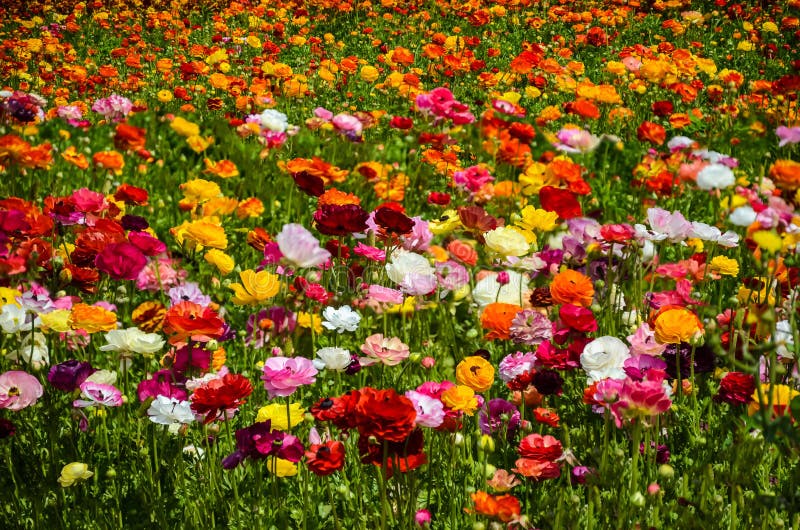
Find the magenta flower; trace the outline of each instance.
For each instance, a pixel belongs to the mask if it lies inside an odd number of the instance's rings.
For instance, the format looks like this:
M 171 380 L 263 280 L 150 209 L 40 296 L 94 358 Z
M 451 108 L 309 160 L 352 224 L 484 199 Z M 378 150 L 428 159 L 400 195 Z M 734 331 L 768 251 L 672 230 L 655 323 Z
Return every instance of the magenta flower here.
M 410 354 L 409 347 L 396 337 L 390 338 L 386 338 L 381 334 L 373 334 L 365 339 L 365 343 L 361 346 L 361 350 L 367 357 L 367 359 L 361 359 L 361 364 L 365 366 L 377 363 L 381 363 L 387 366 L 396 366 L 409 357 Z
M 86 381 L 80 385 L 81 395 L 84 399 L 78 399 L 73 402 L 73 407 L 81 408 L 99 405 L 110 406 L 120 406 L 123 402 L 121 392 L 112 385 L 104 384 L 90 381 Z
M 23 371 L 9 371 L 0 375 L 0 407 L 14 411 L 18 411 L 34 404 L 43 395 L 43 388 L 37 378 Z
M 127 98 L 113 93 L 110 97 L 98 99 L 93 105 L 92 110 L 102 115 L 106 120 L 119 122 L 133 110 L 133 103 Z
M 272 357 L 265 361 L 261 378 L 270 398 L 278 396 L 287 397 L 294 393 L 299 386 L 312 384 L 316 381 L 315 377 L 318 372 L 312 361 L 303 357 Z
M 147 264 L 147 259 L 137 246 L 126 242 L 121 243 L 113 243 L 106 245 L 102 251 L 95 257 L 95 266 L 101 271 L 107 274 L 112 278 L 116 280 L 135 280 Z
M 433 428 L 437 428 L 444 422 L 446 415 L 444 410 L 444 406 L 440 399 L 413 390 L 409 390 L 404 394 L 412 403 L 417 413 L 415 420 L 417 426 Z

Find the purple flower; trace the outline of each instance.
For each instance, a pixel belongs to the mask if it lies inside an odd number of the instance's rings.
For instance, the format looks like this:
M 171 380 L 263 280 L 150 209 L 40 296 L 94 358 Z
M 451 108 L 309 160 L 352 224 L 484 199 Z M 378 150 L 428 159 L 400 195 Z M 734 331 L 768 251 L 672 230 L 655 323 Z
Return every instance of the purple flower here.
M 299 386 L 312 384 L 316 381 L 315 377 L 318 372 L 312 361 L 303 357 L 271 357 L 264 362 L 262 380 L 270 398 L 278 396 L 287 397 L 294 393 Z
M 235 434 L 237 450 L 223 459 L 222 466 L 225 469 L 232 469 L 236 467 L 247 458 L 256 459 L 261 459 L 265 458 L 271 454 L 272 442 L 275 437 L 271 431 L 271 422 L 268 420 L 264 422 L 259 422 L 242 429 L 237 429 Z
M 790 127 L 782 126 L 778 126 L 775 132 L 779 139 L 779 147 L 782 147 L 788 144 L 795 144 L 800 143 L 800 126 Z
M 160 370 L 152 375 L 150 379 L 146 379 L 140 382 L 137 388 L 137 396 L 142 403 L 149 398 L 154 398 L 161 395 L 183 401 L 187 399 L 188 395 L 186 390 L 173 384 L 177 382 L 173 373 L 169 370 Z
M 57 389 L 66 392 L 72 392 L 80 386 L 86 379 L 90 375 L 96 371 L 89 362 L 74 360 L 69 360 L 53 366 L 49 370 L 47 378 L 50 384 Z
M 192 302 L 204 306 L 208 306 L 211 302 L 210 296 L 204 294 L 200 289 L 198 284 L 194 282 L 189 282 L 173 287 L 167 292 L 172 305 L 176 305 L 181 302 L 186 301 Z
M 481 413 L 479 417 L 479 426 L 482 433 L 490 435 L 505 429 L 507 438 L 512 438 L 516 431 L 520 425 L 520 412 L 512 403 L 500 398 L 490 399 L 486 408 Z

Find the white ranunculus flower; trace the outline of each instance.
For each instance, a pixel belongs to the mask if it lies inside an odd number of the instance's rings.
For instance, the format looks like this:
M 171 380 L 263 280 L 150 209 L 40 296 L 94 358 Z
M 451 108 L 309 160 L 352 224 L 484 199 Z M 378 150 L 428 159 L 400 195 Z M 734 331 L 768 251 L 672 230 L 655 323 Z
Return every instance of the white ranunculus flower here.
M 323 320 L 322 324 L 326 329 L 335 330 L 340 334 L 346 331 L 352 332 L 357 329 L 361 319 L 361 316 L 347 305 L 338 308 L 326 307 L 323 312 Z
M 389 278 L 396 284 L 401 284 L 409 274 L 415 274 L 421 276 L 426 276 L 435 277 L 435 271 L 426 257 L 416 253 L 398 249 L 392 252 L 389 263 L 385 264 L 385 269 Z
M 619 379 L 624 379 L 626 375 L 622 367 L 625 360 L 630 357 L 628 346 L 621 340 L 615 337 L 603 336 L 592 341 L 585 346 L 580 358 L 582 368 L 586 371 L 589 384 L 606 378 Z
M 17 304 L 8 304 L 1 307 L 0 310 L 0 328 L 7 334 L 29 331 L 31 330 L 31 323 L 26 321 L 26 311 Z M 37 320 L 41 320 L 37 316 Z M 35 323 L 33 327 L 37 327 Z
M 195 421 L 195 417 L 190 405 L 190 401 L 182 401 L 176 398 L 162 395 L 158 395 L 147 410 L 147 414 L 152 422 L 163 425 L 167 425 L 170 433 L 176 434 L 182 425 L 188 424 Z
M 302 268 L 319 266 L 327 261 L 331 256 L 330 252 L 320 246 L 319 242 L 316 237 L 302 225 L 293 223 L 284 225 L 280 233 L 278 233 L 275 239 L 283 256 L 297 266 Z
M 133 353 L 151 355 L 160 352 L 164 345 L 165 341 L 159 334 L 151 333 L 147 333 L 135 327 L 125 329 L 111 330 L 105 334 L 106 345 L 100 347 L 100 351 L 113 351 L 123 353 Z
M 503 226 L 484 233 L 485 244 L 488 248 L 496 253 L 506 257 L 512 256 L 517 257 L 527 254 L 530 250 L 530 245 L 524 235 L 512 228 Z
M 10 351 L 6 356 L 7 359 L 18 362 L 24 363 L 37 370 L 42 368 L 50 363 L 49 354 L 49 350 L 46 337 L 43 333 L 35 332 L 26 334 L 21 341 L 18 349 Z
M 476 284 L 472 291 L 472 297 L 481 309 L 492 302 L 499 302 L 513 304 L 524 306 L 530 294 L 525 277 L 516 271 L 507 270 L 509 280 L 507 284 L 501 285 L 497 280 L 497 274 L 492 274 L 488 275 Z
M 787 320 L 781 320 L 776 325 L 776 330 L 774 336 L 774 341 L 777 345 L 776 352 L 781 357 L 790 359 L 794 358 L 794 352 L 788 348 L 794 346 L 794 338 L 791 327 L 791 323 Z
M 751 206 L 741 206 L 732 211 L 729 217 L 729 222 L 737 226 L 747 227 L 756 220 L 757 215 Z
M 326 347 L 318 350 L 316 354 L 317 358 L 313 362 L 316 369 L 321 370 L 325 369 L 335 371 L 344 371 L 350 365 L 352 358 L 351 353 L 347 349 L 336 347 Z
M 734 185 L 736 180 L 734 175 L 731 169 L 724 165 L 716 163 L 712 163 L 701 170 L 697 175 L 696 181 L 699 188 L 704 190 L 721 189 L 725 189 Z
M 117 372 L 101 369 L 103 370 L 97 370 L 87 377 L 86 381 L 100 384 L 109 385 L 114 385 L 117 380 Z
M 283 113 L 273 109 L 266 109 L 261 113 L 260 118 L 262 128 L 275 132 L 281 133 L 286 131 L 288 127 L 288 117 Z
M 721 232 L 718 228 L 705 223 L 693 221 L 690 236 L 704 241 L 715 242 L 720 238 Z

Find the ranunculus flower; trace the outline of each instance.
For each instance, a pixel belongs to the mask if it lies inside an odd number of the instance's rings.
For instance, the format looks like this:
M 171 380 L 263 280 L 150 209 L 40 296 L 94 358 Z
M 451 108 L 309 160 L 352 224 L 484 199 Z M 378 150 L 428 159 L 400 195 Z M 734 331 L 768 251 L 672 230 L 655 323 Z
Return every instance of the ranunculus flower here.
M 168 426 L 169 432 L 175 434 L 181 426 L 194 422 L 195 418 L 189 401 L 179 399 L 162 395 L 158 395 L 148 408 L 147 413 L 151 421 L 157 424 Z
M 47 379 L 53 387 L 64 392 L 72 392 L 80 386 L 95 370 L 89 362 L 74 360 L 69 360 L 52 366 L 48 373 Z
M 299 386 L 314 384 L 318 371 L 311 360 L 301 357 L 271 357 L 265 361 L 261 378 L 270 398 L 278 396 L 285 397 L 294 393 Z
M 444 406 L 441 400 L 419 392 L 408 390 L 405 395 L 412 403 L 417 412 L 415 421 L 417 426 L 436 428 L 440 426 L 444 421 L 446 415 L 444 411 Z
M 43 387 L 36 377 L 23 371 L 9 371 L 0 375 L 0 408 L 4 408 L 13 411 L 18 411 L 34 404 L 43 394 Z
M 524 235 L 519 231 L 510 227 L 502 226 L 485 233 L 484 238 L 486 246 L 493 252 L 504 257 L 516 257 L 523 256 L 530 251 L 530 244 Z
M 487 360 L 479 356 L 470 356 L 463 359 L 456 367 L 456 378 L 459 384 L 467 386 L 471 388 L 476 392 L 484 392 L 490 388 L 494 381 L 495 369 Z
M 543 186 L 539 191 L 539 196 L 542 207 L 544 210 L 557 213 L 559 217 L 566 220 L 582 216 L 582 209 L 574 193 L 568 190 L 549 186 Z
M 283 226 L 282 230 L 276 235 L 275 239 L 284 257 L 296 266 L 301 268 L 318 266 L 326 262 L 331 256 L 330 252 L 319 246 L 319 241 L 315 238 L 311 232 L 301 225 L 292 223 Z
M 714 400 L 718 402 L 724 402 L 733 405 L 742 405 L 747 404 L 753 401 L 752 395 L 755 393 L 755 381 L 753 375 L 740 372 L 727 372 L 720 382 L 720 387 L 718 393 L 714 396 Z
M 279 292 L 281 284 L 278 276 L 265 270 L 258 271 L 258 272 L 249 269 L 241 272 L 240 277 L 242 283 L 235 283 L 230 285 L 230 289 L 234 291 L 233 303 L 237 305 L 256 305 L 272 298 Z
M 591 305 L 594 297 L 594 287 L 589 277 L 571 269 L 567 269 L 553 277 L 550 287 L 550 295 L 555 303 L 566 304 L 573 304 L 578 306 L 587 307 Z
M 358 428 L 360 436 L 364 439 L 374 436 L 379 439 L 396 442 L 402 441 L 411 434 L 415 427 L 416 410 L 411 400 L 404 396 L 398 395 L 394 389 L 377 390 L 368 387 L 361 389 L 359 399 L 355 407 L 355 412 L 358 418 Z
M 96 256 L 94 263 L 98 270 L 107 274 L 112 278 L 116 280 L 135 280 L 147 263 L 147 258 L 137 246 L 130 243 L 124 242 L 122 243 L 111 243 L 105 246 L 101 252 Z
M 161 351 L 165 342 L 160 334 L 151 333 L 147 333 L 135 327 L 124 329 L 118 329 L 109 331 L 105 335 L 106 344 L 100 347 L 100 351 L 112 351 L 124 354 L 136 353 L 139 354 L 152 355 Z
M 373 334 L 365 339 L 365 343 L 361 347 L 361 351 L 368 357 L 362 360 L 362 365 L 368 365 L 376 363 L 381 363 L 387 366 L 396 366 L 409 357 L 410 354 L 409 347 L 405 344 L 397 337 L 387 338 L 380 334 Z
M 346 305 L 339 308 L 327 307 L 323 310 L 323 320 L 322 324 L 326 329 L 335 330 L 339 333 L 352 332 L 357 329 L 361 319 L 360 314 L 352 310 L 350 306 Z
M 73 400 L 73 406 L 79 408 L 101 405 L 106 406 L 119 406 L 123 404 L 121 392 L 111 384 L 106 384 L 87 380 L 80 385 L 81 395 L 82 399 Z
M 703 335 L 703 326 L 696 314 L 684 307 L 670 307 L 668 306 L 660 310 L 655 317 L 654 330 L 656 340 L 662 344 L 667 344 L 690 343 Z
M 623 369 L 624 361 L 630 356 L 628 347 L 618 337 L 604 336 L 587 343 L 580 357 L 581 366 L 587 373 L 589 384 L 606 378 L 623 379 L 627 376 Z
M 81 481 L 86 480 L 92 477 L 94 473 L 90 471 L 87 464 L 78 462 L 74 462 L 64 466 L 58 479 L 59 484 L 63 487 L 69 487 Z
M 318 349 L 316 353 L 317 357 L 313 362 L 314 366 L 319 370 L 325 369 L 335 371 L 345 371 L 352 362 L 352 357 L 350 351 L 346 349 L 337 347 L 326 347 Z

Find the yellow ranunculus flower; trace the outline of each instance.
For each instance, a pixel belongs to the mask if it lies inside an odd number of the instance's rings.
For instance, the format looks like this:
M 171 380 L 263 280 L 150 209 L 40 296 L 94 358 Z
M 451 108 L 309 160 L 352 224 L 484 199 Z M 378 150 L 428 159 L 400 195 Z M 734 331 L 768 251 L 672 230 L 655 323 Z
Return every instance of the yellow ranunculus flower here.
M 513 256 L 516 257 L 523 256 L 530 251 L 530 245 L 527 239 L 523 234 L 511 227 L 502 226 L 484 233 L 485 245 L 492 251 L 505 257 Z
M 370 65 L 366 65 L 361 68 L 360 73 L 360 78 L 364 81 L 371 83 L 377 80 L 380 74 L 378 70 L 374 67 Z
M 738 261 L 721 255 L 713 258 L 709 264 L 709 267 L 711 271 L 724 276 L 737 276 L 739 272 L 739 266 Z
M 319 314 L 313 314 L 306 312 L 299 312 L 297 316 L 297 325 L 302 328 L 311 329 L 312 323 L 313 323 L 315 333 L 319 334 L 323 333 L 322 320 Z
M 474 391 L 469 386 L 457 385 L 446 390 L 441 396 L 441 401 L 452 410 L 461 411 L 471 416 L 479 405 Z
M 4 305 L 13 304 L 19 307 L 20 305 L 16 298 L 21 295 L 20 291 L 16 289 L 5 287 L 0 287 L 0 305 Z
M 800 393 L 786 385 L 779 384 L 771 385 L 762 383 L 761 386 L 762 401 L 759 400 L 759 393 L 756 389 L 751 397 L 752 401 L 748 407 L 748 415 L 753 415 L 763 407 L 767 407 L 771 398 L 773 410 L 773 417 L 788 413 L 789 406 L 792 400 L 800 394 Z
M 194 152 L 199 153 L 205 150 L 214 143 L 214 138 L 209 136 L 205 138 L 199 135 L 194 135 L 187 138 L 187 144 Z
M 59 309 L 46 313 L 42 313 L 40 316 L 42 323 L 42 327 L 47 330 L 59 333 L 65 333 L 71 330 L 71 327 L 69 321 L 71 315 L 71 311 L 66 309 Z
M 95 474 L 89 470 L 87 464 L 78 462 L 74 462 L 64 466 L 58 479 L 59 484 L 63 487 L 67 487 L 71 486 L 77 482 L 91 478 Z
M 269 472 L 279 477 L 291 477 L 297 475 L 298 471 L 297 465 L 287 460 L 273 457 L 268 457 L 266 460 L 266 467 Z
M 203 219 L 189 223 L 186 227 L 184 235 L 184 239 L 188 238 L 205 247 L 216 248 L 222 250 L 226 249 L 228 244 L 226 235 L 223 227 L 212 222 Z
M 231 300 L 237 305 L 256 305 L 273 297 L 280 291 L 280 282 L 278 276 L 265 270 L 256 272 L 251 269 L 240 272 L 241 283 L 235 283 L 230 285 L 230 289 L 234 291 L 235 295 Z
M 515 224 L 524 230 L 547 232 L 554 230 L 559 225 L 558 220 L 558 214 L 554 212 L 549 212 L 543 209 L 538 209 L 533 206 L 526 206 L 521 212 L 522 219 Z
M 216 249 L 211 249 L 205 253 L 204 258 L 207 262 L 217 268 L 218 271 L 224 276 L 230 273 L 235 266 L 235 262 L 228 254 Z
M 180 189 L 182 190 L 186 199 L 193 202 L 202 202 L 221 195 L 221 188 L 217 183 L 199 178 L 196 178 L 184 183 L 180 185 Z
M 191 122 L 181 117 L 177 117 L 171 122 L 170 126 L 174 131 L 180 135 L 188 138 L 194 136 L 198 136 L 200 133 L 200 129 L 198 125 Z
M 456 367 L 456 378 L 459 383 L 469 387 L 476 392 L 484 392 L 490 388 L 494 382 L 495 370 L 491 363 L 479 356 L 469 356 L 462 360 Z
M 281 403 L 273 403 L 260 408 L 257 413 L 256 422 L 262 422 L 270 420 L 272 430 L 278 430 L 285 431 L 300 424 L 304 418 L 305 410 L 300 403 L 292 403 L 289 407 L 289 417 L 287 420 L 287 408 L 285 404 Z

